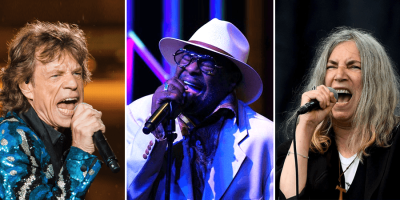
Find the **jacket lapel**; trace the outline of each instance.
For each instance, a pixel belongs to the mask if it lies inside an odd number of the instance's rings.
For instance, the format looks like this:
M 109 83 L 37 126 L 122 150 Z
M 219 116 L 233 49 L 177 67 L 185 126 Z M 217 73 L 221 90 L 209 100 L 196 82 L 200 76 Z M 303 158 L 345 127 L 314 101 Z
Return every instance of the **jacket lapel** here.
M 389 156 L 390 148 L 376 148 L 372 149 L 376 152 L 370 152 L 370 156 L 366 157 L 367 162 L 366 171 L 367 171 L 366 178 L 365 189 L 365 193 L 364 195 L 365 199 L 371 199 L 373 194 L 381 183 L 383 175 L 384 175 Z
M 247 129 L 242 127 L 245 127 L 245 116 L 243 112 L 243 108 L 241 104 L 238 104 L 238 116 L 239 124 L 233 119 L 227 119 L 220 134 L 219 144 L 212 164 L 210 172 L 206 178 L 205 188 L 203 194 L 203 200 L 210 199 L 220 199 L 226 191 L 237 173 L 246 157 L 246 155 L 240 147 L 239 144 L 248 134 Z
M 182 147 L 183 157 L 179 158 L 179 156 L 176 160 L 173 165 L 173 169 L 171 174 L 172 176 L 177 178 L 177 182 L 183 194 L 185 195 L 186 199 L 194 199 L 193 192 L 192 183 L 191 172 L 190 163 L 189 148 L 186 141 L 182 141 L 181 145 Z M 179 177 L 176 176 L 176 174 L 179 174 Z

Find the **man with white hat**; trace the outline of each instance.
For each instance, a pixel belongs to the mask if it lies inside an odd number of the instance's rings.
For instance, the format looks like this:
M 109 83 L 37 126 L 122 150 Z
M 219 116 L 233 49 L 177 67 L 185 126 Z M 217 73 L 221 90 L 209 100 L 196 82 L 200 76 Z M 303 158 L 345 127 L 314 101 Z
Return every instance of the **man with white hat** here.
M 143 134 L 142 130 L 146 121 L 152 113 L 164 103 L 168 101 L 174 102 L 181 106 L 182 111 L 176 120 L 176 131 L 178 135 L 173 148 L 173 161 L 171 174 L 171 199 L 273 199 L 273 123 L 269 120 L 252 110 L 248 105 L 258 99 L 262 92 L 262 82 L 256 71 L 246 63 L 249 52 L 249 43 L 241 31 L 229 22 L 213 19 L 204 25 L 187 41 L 170 38 L 163 38 L 159 43 L 160 50 L 166 60 L 172 65 L 177 65 L 177 69 L 174 77 L 168 80 L 156 90 L 154 94 L 138 99 L 127 107 L 127 123 L 128 129 L 126 145 L 127 151 L 127 178 L 128 198 L 133 199 L 163 199 L 165 194 L 166 169 L 164 155 L 167 145 L 163 128 L 160 126 L 149 135 Z

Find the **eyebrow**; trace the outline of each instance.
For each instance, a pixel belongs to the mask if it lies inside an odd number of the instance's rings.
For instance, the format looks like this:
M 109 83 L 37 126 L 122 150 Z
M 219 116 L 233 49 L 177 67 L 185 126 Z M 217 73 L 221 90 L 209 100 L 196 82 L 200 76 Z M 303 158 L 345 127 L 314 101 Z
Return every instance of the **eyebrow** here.
M 356 60 L 351 60 L 347 62 L 346 65 L 350 65 L 356 63 L 360 63 L 361 65 L 361 62 Z M 338 62 L 331 60 L 330 60 L 327 62 L 335 65 L 338 65 Z
M 328 60 L 328 63 L 335 64 L 333 65 L 338 65 L 338 63 L 332 60 Z
M 351 60 L 349 61 L 345 64 L 350 65 L 351 65 L 355 63 L 360 63 L 361 65 L 361 62 L 356 60 Z

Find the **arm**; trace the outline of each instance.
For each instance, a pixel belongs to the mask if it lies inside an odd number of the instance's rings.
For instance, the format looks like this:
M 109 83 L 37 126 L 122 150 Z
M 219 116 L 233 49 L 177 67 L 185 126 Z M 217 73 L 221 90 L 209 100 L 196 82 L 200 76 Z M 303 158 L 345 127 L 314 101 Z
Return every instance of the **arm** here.
M 128 197 L 132 199 L 146 199 L 149 197 L 152 186 L 158 174 L 163 163 L 163 158 L 167 143 L 166 141 L 160 142 L 156 142 L 153 134 L 145 135 L 142 131 L 146 119 L 150 114 L 152 96 L 147 96 L 136 101 L 128 106 L 126 110 L 127 128 L 126 143 L 127 165 L 127 187 Z M 152 149 L 148 150 L 149 143 L 155 144 Z M 146 158 L 142 155 L 146 152 L 147 148 L 149 156 Z
M 280 182 L 279 188 L 286 198 L 291 197 L 296 195 L 296 177 L 295 179 L 296 174 L 295 169 L 294 154 L 292 154 L 294 152 L 293 147 L 293 141 L 290 146 L 289 151 L 292 152 L 291 154 L 287 156 L 284 162 L 282 172 L 280 178 Z M 299 124 L 296 129 L 297 153 L 308 157 L 308 152 L 312 134 L 306 134 L 310 132 L 303 129 L 302 125 Z M 307 169 L 308 159 L 301 157 L 303 156 L 297 156 L 298 160 L 299 186 L 299 194 L 303 190 L 306 184 L 307 176 Z
M 317 90 L 307 91 L 302 96 L 301 106 L 308 102 L 312 99 L 317 99 L 320 104 L 321 109 L 312 111 L 306 114 L 300 115 L 300 121 L 296 128 L 296 137 L 297 153 L 308 157 L 308 154 L 312 136 L 318 125 L 321 121 L 325 119 L 332 109 L 336 102 L 333 93 L 328 90 L 325 86 L 322 85 L 317 87 Z M 296 195 L 296 177 L 294 157 L 292 156 L 297 156 L 298 164 L 298 168 L 299 190 L 299 194 L 303 190 L 306 184 L 307 176 L 307 169 L 308 159 L 305 158 L 299 155 L 294 155 L 293 145 L 292 143 L 288 151 L 293 152 L 287 156 L 284 162 L 280 179 L 279 187 L 281 191 L 285 198 L 292 197 Z
M 154 183 L 155 182 L 163 163 L 165 150 L 167 145 L 167 141 L 156 142 L 154 138 L 162 138 L 164 135 L 163 129 L 159 129 L 151 133 L 153 134 L 145 135 L 142 131 L 143 127 L 148 117 L 153 113 L 166 101 L 174 101 L 179 104 L 183 105 L 188 98 L 185 97 L 187 87 L 179 77 L 182 72 L 178 70 L 173 78 L 166 81 L 167 87 L 164 85 L 159 86 L 153 95 L 149 95 L 134 102 L 128 106 L 127 113 L 128 135 L 126 140 L 128 157 L 127 164 L 128 171 L 127 174 L 127 179 L 128 197 L 135 199 L 148 199 Z M 176 130 L 179 130 L 179 126 L 176 122 Z

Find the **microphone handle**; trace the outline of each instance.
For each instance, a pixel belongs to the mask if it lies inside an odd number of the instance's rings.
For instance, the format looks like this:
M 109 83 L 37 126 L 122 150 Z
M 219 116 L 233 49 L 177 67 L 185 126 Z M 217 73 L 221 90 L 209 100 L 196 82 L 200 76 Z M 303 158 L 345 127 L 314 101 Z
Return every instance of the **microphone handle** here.
M 312 100 L 299 108 L 299 110 L 297 112 L 299 115 L 304 114 L 310 111 L 315 109 L 319 109 L 320 107 L 319 103 L 316 99 L 312 99 Z
M 169 113 L 170 109 L 170 103 L 172 103 L 168 101 L 168 102 L 163 103 L 153 114 L 146 122 L 144 128 L 143 126 L 143 131 L 145 134 L 149 134 L 150 132 L 154 131 L 157 126 L 162 122 Z
M 94 133 L 92 137 L 95 145 L 97 148 L 103 160 L 113 173 L 116 173 L 120 171 L 120 167 L 118 163 L 117 159 L 112 150 L 103 133 L 99 130 Z

